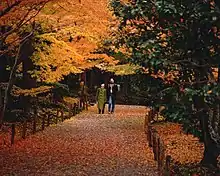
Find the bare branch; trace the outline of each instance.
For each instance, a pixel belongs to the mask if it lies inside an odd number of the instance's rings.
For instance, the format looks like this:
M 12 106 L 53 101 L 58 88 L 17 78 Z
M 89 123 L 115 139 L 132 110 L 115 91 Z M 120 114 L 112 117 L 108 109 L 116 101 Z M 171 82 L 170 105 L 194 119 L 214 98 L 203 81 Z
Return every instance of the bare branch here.
M 19 22 L 16 26 L 16 27 L 7 32 L 0 38 L 1 42 L 4 42 L 8 36 L 15 32 L 20 28 L 29 22 L 39 14 L 40 12 L 50 0 L 47 1 L 43 3 L 41 3 L 36 6 L 35 6 L 28 10 L 28 11 Z M 37 6 L 41 6 L 37 11 L 36 13 L 32 15 L 27 19 L 26 19 L 29 15 Z
M 0 18 L 6 14 L 12 9 L 17 6 L 22 2 L 20 1 L 15 1 L 14 3 L 10 5 L 8 3 L 8 7 L 7 8 L 0 12 Z
M 201 65 L 194 63 L 196 62 L 194 62 L 187 60 L 178 60 L 180 61 L 171 62 L 174 64 L 183 63 L 187 63 L 192 65 L 196 67 L 207 67 L 210 65 L 208 64 Z
M 26 24 L 38 15 L 42 9 L 43 9 L 48 1 L 44 3 L 37 11 L 37 12 L 25 21 L 24 20 L 20 27 Z
M 216 81 L 210 80 L 202 80 L 204 81 L 200 81 L 188 82 L 183 82 L 180 84 L 185 85 L 192 85 L 199 84 L 203 84 L 206 83 L 204 84 L 213 83 Z
M 73 13 L 62 6 L 58 3 L 58 6 L 65 10 L 66 11 L 70 13 Z

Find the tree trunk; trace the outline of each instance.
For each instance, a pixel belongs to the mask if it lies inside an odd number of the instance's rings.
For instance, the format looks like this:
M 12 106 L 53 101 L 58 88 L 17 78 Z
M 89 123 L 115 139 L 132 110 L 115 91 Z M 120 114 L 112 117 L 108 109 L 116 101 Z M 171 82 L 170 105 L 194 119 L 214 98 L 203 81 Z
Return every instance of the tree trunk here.
M 209 105 L 204 101 L 205 97 L 203 96 L 198 96 L 194 97 L 194 103 L 196 109 L 197 109 L 199 120 L 200 118 L 200 124 L 202 132 L 204 144 L 204 151 L 203 158 L 201 162 L 202 165 L 210 167 L 210 166 L 213 167 L 217 168 L 217 159 L 220 153 L 219 138 L 219 134 L 218 130 L 216 131 L 216 126 L 218 126 L 217 128 L 220 128 L 219 120 L 219 105 L 218 107 L 219 102 L 216 102 L 211 105 Z M 209 76 L 211 76 L 211 81 L 215 81 L 211 71 L 210 69 L 206 69 L 202 68 L 199 73 L 200 73 L 197 77 L 196 81 L 210 80 Z M 196 88 L 198 88 L 203 85 L 197 83 Z
M 205 103 L 203 97 L 199 97 L 197 96 L 195 97 L 194 98 L 194 104 L 197 110 L 199 119 L 200 119 L 200 125 L 202 132 L 202 139 L 204 143 L 204 151 L 203 158 L 201 162 L 202 165 L 207 166 L 217 167 L 217 160 L 219 153 L 220 149 L 217 142 L 213 140 L 211 133 L 210 128 L 212 125 L 212 120 L 216 118 L 212 117 L 219 114 L 217 110 L 216 113 L 213 110 L 212 113 Z
M 220 147 L 212 138 L 210 132 L 209 124 L 210 122 L 209 114 L 207 113 L 203 113 L 201 120 L 201 125 L 203 133 L 204 145 L 204 151 L 203 158 L 201 162 L 201 164 L 207 166 L 211 166 L 217 168 L 217 159 L 220 153 Z
M 209 143 L 209 144 L 205 146 L 203 159 L 202 158 L 201 164 L 205 166 L 217 168 L 217 163 L 218 163 L 217 159 L 219 155 L 219 148 L 213 143 Z
M 218 162 L 217 159 L 220 154 L 220 102 L 216 102 L 216 104 L 213 108 L 208 111 L 206 115 L 202 116 L 201 122 L 201 126 L 203 131 L 204 141 L 204 145 L 205 149 L 204 150 L 204 154 L 203 158 L 201 162 L 203 165 L 207 165 L 217 167 Z M 217 82 L 219 85 L 220 81 L 220 64 L 218 67 L 218 77 Z
M 4 96 L 3 107 L 0 113 L 1 113 L 0 116 L 0 130 L 3 124 L 3 119 L 5 114 L 6 108 L 7 110 L 8 98 L 10 93 L 13 86 L 15 75 L 19 61 L 21 50 L 21 49 L 27 40 L 28 39 L 32 36 L 33 33 L 31 33 L 28 35 L 22 40 L 20 45 L 19 46 L 15 59 L 12 69 L 10 73 L 10 75 L 7 87 L 5 91 Z
M 2 126 L 4 117 L 6 109 L 7 109 L 8 99 L 8 97 L 10 93 L 13 86 L 13 83 L 14 79 L 18 64 L 19 57 L 22 45 L 22 43 L 19 47 L 19 49 L 18 49 L 14 64 L 11 71 L 8 84 L 6 89 L 5 90 L 4 96 L 3 107 L 1 111 L 0 118 L 0 129 Z

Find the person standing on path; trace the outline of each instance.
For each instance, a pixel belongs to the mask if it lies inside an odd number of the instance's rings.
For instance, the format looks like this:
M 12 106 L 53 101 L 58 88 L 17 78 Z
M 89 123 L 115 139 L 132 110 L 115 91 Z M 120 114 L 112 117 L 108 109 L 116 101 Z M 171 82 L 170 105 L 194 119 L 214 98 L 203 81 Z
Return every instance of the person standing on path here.
M 84 111 L 84 109 L 88 110 L 88 95 L 89 97 L 88 91 L 88 87 L 86 86 L 84 81 L 81 81 L 80 84 L 80 89 L 78 93 L 80 98 L 80 108 L 83 108 Z
M 107 92 L 108 100 L 108 113 L 111 114 L 109 113 L 114 113 L 115 106 L 116 94 L 118 90 L 118 86 L 114 83 L 114 79 L 112 78 L 111 78 L 109 83 L 108 86 Z
M 98 113 L 101 114 L 101 113 L 104 114 L 105 106 L 105 104 L 107 100 L 107 95 L 106 91 L 105 86 L 104 84 L 101 84 L 101 87 L 97 89 L 96 96 L 97 105 L 98 109 Z

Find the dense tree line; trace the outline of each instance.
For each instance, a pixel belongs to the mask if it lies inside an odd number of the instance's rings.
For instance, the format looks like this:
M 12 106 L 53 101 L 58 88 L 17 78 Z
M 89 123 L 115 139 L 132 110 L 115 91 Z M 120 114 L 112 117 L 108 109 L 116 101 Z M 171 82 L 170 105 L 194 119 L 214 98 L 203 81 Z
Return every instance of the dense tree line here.
M 166 106 L 162 113 L 169 120 L 184 123 L 184 128 L 200 137 L 204 142 L 205 149 L 202 163 L 210 165 L 217 166 L 217 158 L 220 153 L 220 102 L 219 94 L 220 88 L 219 84 L 220 42 L 220 33 L 219 29 L 220 11 L 218 2 L 200 0 L 190 1 L 184 0 L 180 1 L 162 0 L 139 0 L 128 2 L 113 0 L 110 5 L 114 14 L 120 22 L 117 29 L 112 38 L 112 41 L 108 41 L 108 46 L 113 44 L 116 48 L 110 47 L 107 50 L 109 54 L 122 53 L 126 56 L 126 61 L 139 65 L 143 67 L 142 72 L 156 80 L 160 79 L 156 84 L 149 84 L 149 86 L 158 87 L 162 89 L 158 92 L 150 91 L 155 89 L 149 89 L 148 93 L 153 98 L 150 105 L 155 108 Z M 163 80 L 161 85 L 161 78 Z

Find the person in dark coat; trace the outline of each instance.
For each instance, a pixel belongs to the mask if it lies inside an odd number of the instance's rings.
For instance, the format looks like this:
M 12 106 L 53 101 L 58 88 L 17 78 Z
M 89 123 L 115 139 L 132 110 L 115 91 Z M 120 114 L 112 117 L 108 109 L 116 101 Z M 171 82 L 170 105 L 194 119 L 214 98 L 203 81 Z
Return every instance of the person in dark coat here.
M 114 83 L 114 80 L 115 79 L 111 78 L 107 88 L 108 105 L 108 113 L 111 114 L 109 113 L 114 113 L 115 108 L 115 104 L 116 96 L 118 90 L 118 86 Z

